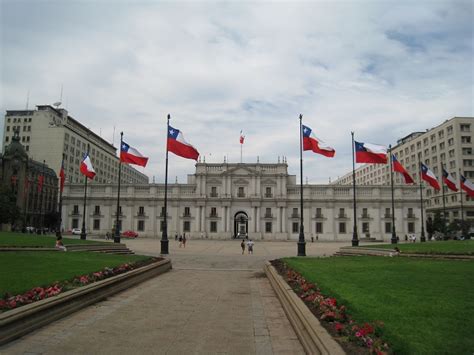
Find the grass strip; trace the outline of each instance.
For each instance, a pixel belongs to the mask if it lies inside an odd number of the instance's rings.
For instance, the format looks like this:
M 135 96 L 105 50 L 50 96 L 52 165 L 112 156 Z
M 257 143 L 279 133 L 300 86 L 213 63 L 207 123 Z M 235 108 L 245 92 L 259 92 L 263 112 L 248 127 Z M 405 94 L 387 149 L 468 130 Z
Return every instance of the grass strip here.
M 48 247 L 53 248 L 55 245 L 56 237 L 51 235 L 44 235 L 28 234 L 9 232 L 0 232 L 0 247 L 9 247 L 13 246 L 22 247 Z M 68 245 L 73 244 L 88 244 L 103 243 L 101 242 L 87 240 L 68 238 L 67 237 L 63 239 L 64 244 Z
M 382 320 L 385 324 L 384 337 L 395 353 L 451 354 L 470 354 L 474 348 L 474 338 L 471 333 L 474 328 L 474 261 L 431 260 L 379 257 L 340 257 L 338 258 L 289 258 L 283 259 L 289 266 L 303 275 L 307 280 L 317 284 L 321 288 L 322 293 L 335 298 L 341 303 L 346 305 L 353 318 L 360 322 Z
M 41 287 L 48 286 L 57 281 L 63 281 L 71 279 L 78 276 L 102 270 L 105 267 L 114 267 L 123 264 L 148 259 L 148 256 L 132 255 L 118 255 L 88 252 L 34 252 L 28 252 L 0 252 L 0 298 L 7 292 L 13 295 L 25 292 L 30 289 L 37 286 Z
M 395 245 L 391 244 L 373 245 L 363 245 L 362 248 L 374 248 L 393 249 L 396 245 L 402 252 L 409 253 L 434 254 L 442 254 L 465 255 L 474 255 L 474 240 L 468 240 L 462 241 L 450 240 L 448 241 L 431 241 L 423 243 L 399 243 Z

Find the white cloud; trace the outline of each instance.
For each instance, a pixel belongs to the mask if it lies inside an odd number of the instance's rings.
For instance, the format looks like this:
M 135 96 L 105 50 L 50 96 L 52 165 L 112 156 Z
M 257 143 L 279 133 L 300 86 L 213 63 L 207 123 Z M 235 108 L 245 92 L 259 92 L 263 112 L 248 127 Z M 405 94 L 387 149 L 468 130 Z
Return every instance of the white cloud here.
M 206 161 L 221 162 L 226 154 L 232 163 L 240 160 L 239 131 L 244 128 L 247 137 L 244 149 L 245 161 L 276 162 L 278 156 L 287 155 L 291 173 L 298 174 L 298 114 L 303 113 L 306 124 L 337 151 L 336 158 L 330 159 L 305 153 L 305 174 L 311 182 L 327 182 L 328 178 L 342 175 L 351 169 L 350 131 L 354 130 L 359 140 L 389 144 L 415 130 L 424 130 L 456 115 L 473 116 L 472 26 L 473 14 L 472 2 L 373 2 L 229 3 L 147 3 L 138 5 L 124 2 L 112 7 L 110 2 L 75 2 L 71 4 L 34 2 L 8 2 L 2 2 L 2 110 L 24 108 L 27 89 L 31 104 L 51 103 L 57 100 L 60 86 L 64 83 L 65 101 L 71 115 L 110 141 L 114 125 L 117 133 L 123 130 L 128 142 L 150 157 L 150 163 L 144 172 L 163 181 L 167 113 L 172 113 L 172 124 L 184 132 L 186 139 L 206 155 Z M 184 183 L 186 174 L 194 172 L 193 162 L 170 156 L 170 177 L 176 176 Z M 26 10 L 29 21 L 21 21 Z

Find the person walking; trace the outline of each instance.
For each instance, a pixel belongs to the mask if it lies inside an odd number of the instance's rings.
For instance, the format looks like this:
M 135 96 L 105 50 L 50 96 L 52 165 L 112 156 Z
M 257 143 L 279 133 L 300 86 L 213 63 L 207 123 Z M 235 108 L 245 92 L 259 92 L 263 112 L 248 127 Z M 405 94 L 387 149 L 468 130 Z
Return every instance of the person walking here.
M 242 256 L 244 254 L 245 250 L 245 243 L 243 239 L 240 244 L 242 251 Z
M 187 239 L 186 238 L 185 234 L 184 232 L 182 240 L 183 248 L 185 248 Z
M 179 248 L 181 248 L 183 243 L 183 239 L 181 234 L 179 237 Z
M 253 249 L 254 241 L 253 243 L 252 239 L 249 239 L 247 243 L 248 254 L 253 254 Z

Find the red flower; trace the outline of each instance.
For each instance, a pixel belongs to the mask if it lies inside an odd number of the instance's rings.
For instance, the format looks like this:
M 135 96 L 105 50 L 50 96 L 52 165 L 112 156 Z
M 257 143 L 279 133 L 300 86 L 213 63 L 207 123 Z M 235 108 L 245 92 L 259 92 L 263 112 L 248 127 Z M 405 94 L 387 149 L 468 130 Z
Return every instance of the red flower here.
M 335 323 L 335 330 L 340 333 L 341 332 L 343 331 L 345 327 L 344 326 L 342 323 L 337 323 L 339 322 Z
M 17 306 L 17 302 L 14 300 L 10 300 L 8 306 L 11 308 L 15 308 Z

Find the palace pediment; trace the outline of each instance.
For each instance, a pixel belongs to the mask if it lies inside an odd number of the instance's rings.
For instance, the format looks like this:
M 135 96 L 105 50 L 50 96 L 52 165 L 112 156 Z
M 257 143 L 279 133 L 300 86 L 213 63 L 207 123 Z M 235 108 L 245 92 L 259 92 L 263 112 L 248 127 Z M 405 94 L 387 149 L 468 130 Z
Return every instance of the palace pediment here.
M 248 185 L 249 183 L 249 181 L 245 179 L 241 178 L 239 178 L 231 182 L 235 185 Z
M 223 173 L 222 175 L 243 175 L 250 176 L 259 175 L 259 173 L 254 169 L 242 166 L 243 167 L 235 167 L 228 170 Z
M 210 178 L 212 179 L 207 179 L 206 182 L 207 184 L 212 185 L 221 185 L 222 183 L 223 182 L 219 179 L 215 178 Z
M 268 187 L 268 185 L 275 186 L 277 184 L 276 180 L 272 179 L 265 179 L 261 181 L 262 186 L 263 185 L 267 185 Z

